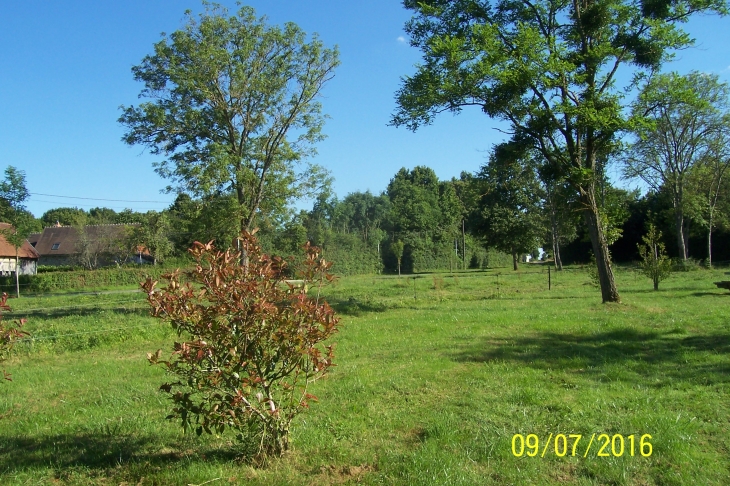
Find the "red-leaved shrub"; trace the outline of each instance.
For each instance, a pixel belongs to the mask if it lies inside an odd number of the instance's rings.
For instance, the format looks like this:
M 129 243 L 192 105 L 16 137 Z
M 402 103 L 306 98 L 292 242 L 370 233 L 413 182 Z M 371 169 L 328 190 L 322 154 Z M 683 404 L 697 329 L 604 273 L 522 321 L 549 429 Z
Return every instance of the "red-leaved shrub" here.
M 333 363 L 333 347 L 322 343 L 337 331 L 339 320 L 330 306 L 318 297 L 321 286 L 334 278 L 327 272 L 332 264 L 319 257 L 319 249 L 307 244 L 299 282 L 285 280 L 286 261 L 263 254 L 255 236 L 245 232 L 238 238 L 247 264 L 241 265 L 241 252 L 219 251 L 211 244 L 197 243 L 189 250 L 197 263 L 195 269 L 186 273 L 188 283 L 181 284 L 179 270 L 164 276 L 167 286 L 158 290 L 151 277 L 142 283 L 154 316 L 170 322 L 183 341 L 174 343 L 174 350 L 169 360 L 162 360 L 162 350 L 147 355 L 151 363 L 164 365 L 177 380 L 162 385 L 160 389 L 169 394 L 174 406 L 169 419 L 179 418 L 185 429 L 194 428 L 197 433 L 221 433 L 227 428 L 235 429 L 239 440 L 256 446 L 260 455 L 279 455 L 288 449 L 290 425 L 294 417 L 317 398 L 307 392 L 308 385 L 325 375 Z
M 6 325 L 3 321 L 3 312 L 8 312 L 12 310 L 7 303 L 8 296 L 6 292 L 0 298 L 0 362 L 4 361 L 7 357 L 14 343 L 19 339 L 29 334 L 21 330 L 26 321 L 23 319 L 14 321 L 10 326 Z M 6 381 L 11 381 L 11 375 L 4 370 L 0 370 L 0 383 Z

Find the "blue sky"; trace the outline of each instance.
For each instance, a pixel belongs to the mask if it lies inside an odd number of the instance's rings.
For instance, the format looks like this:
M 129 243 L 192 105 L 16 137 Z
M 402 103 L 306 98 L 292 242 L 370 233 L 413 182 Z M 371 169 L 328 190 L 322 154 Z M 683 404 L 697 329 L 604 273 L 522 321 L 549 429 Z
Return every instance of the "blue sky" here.
M 129 208 L 140 211 L 164 209 L 175 196 L 159 193 L 166 183 L 151 169 L 156 157 L 121 142 L 124 129 L 117 122 L 120 105 L 136 104 L 141 85 L 133 80 L 130 68 L 151 52 L 161 33 L 182 28 L 185 9 L 202 10 L 199 2 L 191 0 L 128 0 L 124 2 L 24 0 L 4 3 L 0 23 L 0 166 L 13 165 L 25 171 L 31 197 L 27 202 L 28 209 L 39 217 L 48 209 L 61 206 Z M 357 0 L 349 2 L 326 0 L 246 1 L 271 23 L 296 22 L 308 33 L 317 32 L 326 45 L 339 45 L 342 64 L 324 91 L 323 110 L 331 116 L 324 129 L 329 138 L 319 144 L 315 162 L 330 170 L 335 179 L 334 189 L 340 197 L 357 190 L 380 193 L 400 167 L 431 166 L 442 180 L 457 176 L 462 171 L 477 171 L 491 146 L 505 137 L 495 129 L 500 125 L 474 109 L 455 116 L 444 114 L 432 125 L 415 132 L 388 126 L 401 76 L 412 74 L 420 53 L 408 45 L 402 25 L 411 17 L 398 0 Z M 676 62 L 665 67 L 684 73 L 693 70 L 718 73 L 723 81 L 730 81 L 730 19 L 704 16 L 693 19 L 686 28 L 697 41 L 697 47 L 680 53 Z M 132 201 L 156 201 L 138 203 L 62 198 L 48 195 Z M 235 12 L 236 2 L 219 1 Z

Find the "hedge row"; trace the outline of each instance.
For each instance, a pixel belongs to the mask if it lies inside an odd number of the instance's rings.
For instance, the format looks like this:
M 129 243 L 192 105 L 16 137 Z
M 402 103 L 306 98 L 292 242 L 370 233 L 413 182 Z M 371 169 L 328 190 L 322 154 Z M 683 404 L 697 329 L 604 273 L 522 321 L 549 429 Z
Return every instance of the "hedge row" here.
M 68 290 L 78 290 L 122 286 L 132 286 L 137 285 L 149 276 L 156 278 L 165 273 L 169 273 L 170 268 L 152 267 L 140 267 L 136 268 L 115 268 L 91 270 L 82 270 L 51 272 L 34 275 L 20 275 L 20 283 L 21 293 L 26 292 L 38 293 Z M 15 279 L 13 275 L 6 277 L 0 277 L 0 291 L 11 294 L 15 292 Z

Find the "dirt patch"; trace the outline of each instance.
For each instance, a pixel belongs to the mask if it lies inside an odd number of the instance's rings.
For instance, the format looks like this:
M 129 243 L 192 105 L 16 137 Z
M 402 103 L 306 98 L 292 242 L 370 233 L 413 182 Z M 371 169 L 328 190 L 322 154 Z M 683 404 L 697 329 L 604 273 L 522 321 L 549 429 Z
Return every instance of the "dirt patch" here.
M 355 465 L 346 466 L 321 466 L 319 474 L 309 483 L 313 485 L 330 484 L 357 484 L 362 480 L 363 476 L 371 472 L 377 471 L 377 467 L 372 465 L 364 464 L 353 466 Z

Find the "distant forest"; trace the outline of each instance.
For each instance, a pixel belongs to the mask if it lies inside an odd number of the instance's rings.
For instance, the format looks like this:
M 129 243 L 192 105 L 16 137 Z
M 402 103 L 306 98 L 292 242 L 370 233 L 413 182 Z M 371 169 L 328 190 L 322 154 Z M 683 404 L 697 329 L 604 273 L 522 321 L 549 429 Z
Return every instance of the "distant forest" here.
M 335 262 L 334 271 L 340 274 L 393 273 L 399 268 L 393 243 L 403 242 L 401 271 L 405 273 L 441 270 L 511 266 L 528 254 L 539 259 L 538 248 L 544 248 L 543 259 L 554 260 L 556 252 L 564 264 L 590 262 L 591 245 L 580 217 L 580 208 L 565 195 L 571 192 L 560 187 L 547 187 L 527 165 L 501 167 L 496 156 L 476 174 L 462 173 L 459 179 L 440 181 L 433 170 L 423 166 L 398 170 L 383 193 L 354 192 L 341 199 L 332 194 L 331 187 L 327 184 L 315 200 L 311 209 L 297 212 L 289 208 L 259 213 L 256 226 L 266 251 L 281 255 L 296 255 L 307 241 L 323 248 L 327 259 Z M 181 193 L 169 208 L 161 212 L 116 211 L 106 208 L 95 208 L 88 211 L 73 207 L 52 208 L 35 221 L 36 230 L 59 223 L 72 226 L 139 223 L 145 230 L 139 238 L 155 238 L 169 241 L 168 251 L 158 259 L 184 255 L 193 242 L 214 240 L 220 248 L 230 247 L 237 233 L 235 196 L 226 193 L 198 200 Z M 637 247 L 650 221 L 662 231 L 669 256 L 679 258 L 675 235 L 674 210 L 670 191 L 650 192 L 642 196 L 639 192 L 616 188 L 606 181 L 599 188 L 599 203 L 607 217 L 612 256 L 616 263 L 629 263 L 639 259 Z M 690 258 L 700 261 L 707 259 L 707 231 L 698 215 L 686 219 L 686 244 Z M 730 229 L 723 218 L 717 218 L 718 226 L 713 233 L 713 263 L 730 262 Z

